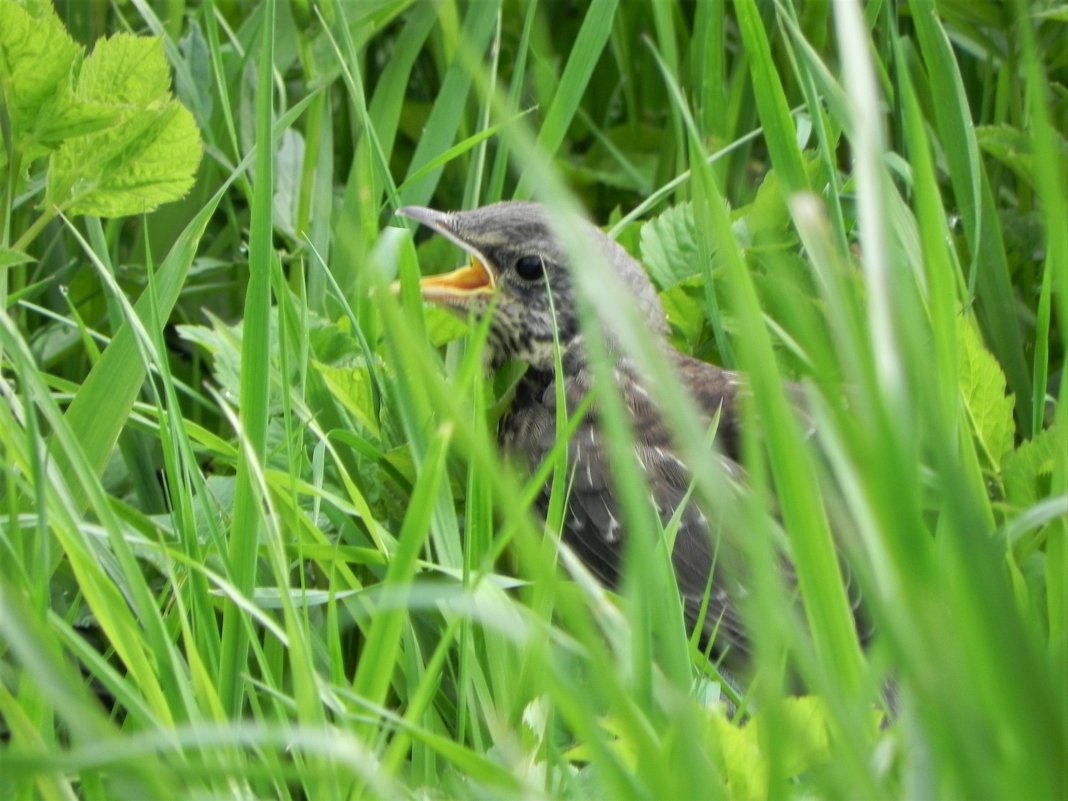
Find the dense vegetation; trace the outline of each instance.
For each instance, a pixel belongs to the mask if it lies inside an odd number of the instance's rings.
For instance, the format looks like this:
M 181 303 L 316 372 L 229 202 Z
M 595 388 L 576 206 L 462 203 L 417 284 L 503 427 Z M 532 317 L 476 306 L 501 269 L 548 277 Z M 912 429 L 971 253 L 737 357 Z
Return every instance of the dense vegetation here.
M 11 798 L 960 798 L 1068 797 L 1068 480 L 1064 359 L 1068 322 L 1068 6 L 1052 0 L 629 2 L 338 0 L 0 0 L 0 797 Z M 558 209 L 582 208 L 644 262 L 661 293 L 677 348 L 747 373 L 753 390 L 743 438 L 749 485 L 736 497 L 705 447 L 690 447 L 700 497 L 749 557 L 754 665 L 737 701 L 684 632 L 659 537 L 634 542 L 622 595 L 606 594 L 553 539 L 568 488 L 564 449 L 533 477 L 516 473 L 496 451 L 494 429 L 516 373 L 483 374 L 484 329 L 421 306 L 417 274 L 456 266 L 456 248 L 404 229 L 391 213 L 406 203 L 458 209 L 510 197 L 535 197 Z M 591 342 L 610 329 L 646 370 L 662 373 L 602 264 L 588 264 L 577 282 Z M 878 635 L 863 649 L 850 623 L 834 548 L 848 561 Z M 692 411 L 664 374 L 662 403 L 677 430 L 703 441 Z M 785 377 L 804 385 L 817 434 L 799 431 L 781 389 Z M 784 541 L 797 568 L 798 588 L 783 587 L 771 543 Z M 545 481 L 554 488 L 547 522 L 530 511 Z M 620 481 L 639 480 L 621 447 Z

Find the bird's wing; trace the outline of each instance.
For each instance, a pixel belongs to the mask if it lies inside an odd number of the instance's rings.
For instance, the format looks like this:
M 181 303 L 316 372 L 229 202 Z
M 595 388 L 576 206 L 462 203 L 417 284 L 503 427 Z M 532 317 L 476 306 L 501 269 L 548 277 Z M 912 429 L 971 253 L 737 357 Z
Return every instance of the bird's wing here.
M 674 516 L 678 519 L 672 554 L 673 566 L 689 629 L 701 628 L 702 646 L 714 639 L 715 653 L 722 654 L 727 650 L 746 652 L 749 646 L 737 601 L 744 597 L 746 581 L 741 572 L 742 564 L 729 539 L 720 536 L 719 524 L 714 515 L 708 515 L 688 494 L 690 479 L 688 472 L 672 451 L 660 446 L 642 444 L 637 447 L 637 455 L 646 470 L 651 492 L 662 524 L 666 529 Z M 730 474 L 741 475 L 741 467 L 725 457 L 719 457 L 724 470 Z
M 647 398 L 640 392 L 627 394 L 636 434 L 635 454 L 646 475 L 652 501 L 664 526 L 681 509 L 672 558 L 689 628 L 701 627 L 703 641 L 716 636 L 716 652 L 722 653 L 728 645 L 735 650 L 747 648 L 741 616 L 731 598 L 737 598 L 742 581 L 724 567 L 729 560 L 719 561 L 707 516 L 688 498 L 689 474 L 672 449 L 669 434 L 651 407 L 646 409 Z M 568 502 L 561 535 L 592 573 L 608 586 L 618 587 L 626 538 L 623 516 L 612 479 L 611 466 L 594 410 L 583 420 L 568 443 Z M 556 385 L 551 382 L 538 402 L 524 405 L 522 419 L 511 423 L 511 446 L 538 463 L 555 444 Z M 568 377 L 564 393 L 569 410 L 575 411 L 590 388 L 591 376 L 583 369 Z M 723 456 L 724 468 L 738 477 L 743 472 L 737 464 Z M 545 489 L 541 504 L 547 507 L 549 488 Z M 705 616 L 700 615 L 708 594 Z
M 740 444 L 738 438 L 740 408 L 739 399 L 747 392 L 744 378 L 738 373 L 715 366 L 677 352 L 672 352 L 673 360 L 676 369 L 699 409 L 710 420 L 717 419 L 716 442 L 719 451 L 732 460 L 739 459 Z
M 728 537 L 719 537 L 717 521 L 688 497 L 690 473 L 675 454 L 670 433 L 638 381 L 621 381 L 635 433 L 635 455 L 644 470 L 652 501 L 665 528 L 681 507 L 672 558 L 688 627 L 701 629 L 702 645 L 713 642 L 715 653 L 722 654 L 727 650 L 744 658 L 749 648 L 738 603 L 745 596 L 748 580 L 741 555 Z M 611 465 L 593 408 L 568 442 L 568 502 L 561 535 L 592 573 L 609 587 L 618 587 L 627 535 L 611 472 Z M 744 481 L 744 470 L 730 457 L 736 454 L 737 396 L 745 387 L 735 374 L 683 357 L 680 372 L 708 419 L 719 416 L 716 441 L 723 469 L 736 480 Z M 556 443 L 556 384 L 551 381 L 538 398 L 528 398 L 509 436 L 512 446 L 536 464 L 541 462 Z M 593 378 L 586 369 L 571 372 L 563 391 L 570 412 L 575 412 L 590 389 Z M 786 586 L 797 586 L 793 566 L 786 558 L 780 558 L 780 568 Z M 859 602 L 859 594 L 846 569 L 846 581 L 854 609 Z M 548 508 L 549 488 L 544 489 L 542 508 Z
M 730 460 L 739 458 L 738 428 L 740 424 L 740 401 L 749 391 L 745 378 L 740 374 L 703 362 L 678 352 L 674 357 L 675 365 L 701 410 L 712 419 L 719 414 L 716 442 L 719 449 L 729 457 L 725 461 L 736 466 L 739 471 L 737 478 L 742 479 L 741 468 Z M 788 381 L 782 388 L 804 436 L 808 438 L 816 434 L 814 420 L 809 410 L 807 395 L 803 385 Z M 871 626 L 861 620 L 862 592 L 845 559 L 840 556 L 839 563 L 848 600 L 862 640 L 867 640 L 872 634 Z M 790 588 L 797 587 L 797 579 L 793 564 L 783 556 L 778 567 L 785 585 Z

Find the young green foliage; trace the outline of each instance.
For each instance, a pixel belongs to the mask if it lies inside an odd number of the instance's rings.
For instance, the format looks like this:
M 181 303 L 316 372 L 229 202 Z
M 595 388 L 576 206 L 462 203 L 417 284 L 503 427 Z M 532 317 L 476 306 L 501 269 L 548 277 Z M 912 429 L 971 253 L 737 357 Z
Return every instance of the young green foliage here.
M 50 158 L 45 201 L 75 214 L 115 217 L 147 213 L 162 204 L 181 198 L 190 190 L 202 150 L 199 134 L 191 113 L 170 95 L 169 71 L 160 41 L 121 33 L 97 43 L 92 53 L 84 62 L 74 88 L 75 102 L 112 111 L 112 125 L 84 136 L 67 137 Z
M 98 41 L 89 57 L 65 30 L 50 3 L 19 4 L 14 0 L 0 0 L 0 93 L 9 125 L 5 126 L 5 147 L 0 150 L 0 172 L 5 199 L 2 212 L 9 218 L 18 191 L 41 173 L 35 163 L 47 155 L 44 195 L 39 204 L 45 212 L 19 241 L 25 246 L 56 213 L 116 217 L 143 214 L 184 196 L 190 189 L 202 155 L 201 137 L 191 113 L 171 95 L 170 67 L 165 59 L 161 40 L 122 33 Z
M 22 155 L 28 162 L 45 154 L 68 136 L 78 133 L 82 127 L 107 124 L 111 115 L 106 109 L 82 106 L 75 101 L 71 77 L 83 57 L 82 48 L 69 36 L 49 2 L 21 5 L 12 0 L 1 0 L 0 5 L 0 87 L 8 121 L 9 146 L 0 150 L 0 167 L 5 165 L 9 149 Z
M 984 347 L 974 327 L 963 320 L 959 326 L 960 360 L 960 378 L 962 398 L 973 433 L 986 460 L 986 467 L 995 472 L 1000 470 L 1002 459 L 1013 447 L 1013 396 L 1006 394 L 1006 383 L 1004 375 L 993 356 Z

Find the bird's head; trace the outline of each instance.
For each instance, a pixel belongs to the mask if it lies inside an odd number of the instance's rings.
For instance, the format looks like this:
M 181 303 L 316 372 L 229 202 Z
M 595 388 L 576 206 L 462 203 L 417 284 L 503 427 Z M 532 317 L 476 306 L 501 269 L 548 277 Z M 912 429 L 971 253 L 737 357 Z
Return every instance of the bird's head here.
M 554 328 L 562 349 L 577 343 L 580 333 L 572 286 L 572 271 L 582 267 L 556 236 L 545 208 L 536 203 L 509 201 L 461 212 L 446 212 L 420 207 L 404 207 L 397 213 L 421 223 L 452 241 L 470 255 L 469 264 L 450 273 L 423 278 L 419 285 L 424 299 L 466 317 L 469 313 L 480 318 L 495 304 L 489 338 L 490 360 L 495 366 L 512 359 L 524 361 L 536 370 L 551 371 L 554 358 Z M 635 296 L 654 333 L 666 332 L 666 322 L 656 293 L 640 265 L 616 243 L 586 221 L 578 221 L 590 260 L 600 258 L 612 267 Z

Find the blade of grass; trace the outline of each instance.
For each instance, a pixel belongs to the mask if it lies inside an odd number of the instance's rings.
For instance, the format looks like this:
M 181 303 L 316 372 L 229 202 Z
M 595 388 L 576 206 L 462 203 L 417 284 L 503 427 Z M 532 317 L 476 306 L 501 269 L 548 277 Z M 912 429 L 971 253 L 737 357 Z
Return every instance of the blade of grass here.
M 445 462 L 448 455 L 451 436 L 449 428 L 442 428 L 431 438 L 427 455 L 415 485 L 396 550 L 393 554 L 382 587 L 395 593 L 403 593 L 415 574 L 417 560 L 429 530 L 435 500 L 445 475 Z M 407 617 L 402 603 L 396 603 L 375 615 L 352 684 L 353 692 L 373 705 L 382 705 L 391 682 L 400 646 L 401 634 Z M 374 738 L 374 728 L 364 725 L 359 729 L 364 737 Z
M 271 394 L 268 377 L 272 348 L 269 322 L 273 224 L 274 160 L 272 129 L 274 110 L 273 60 L 274 52 L 275 0 L 267 0 L 263 10 L 263 27 L 258 67 L 258 100 L 256 112 L 256 166 L 253 185 L 252 214 L 249 247 L 249 275 L 244 307 L 239 404 L 242 430 L 253 459 L 263 462 L 265 452 L 268 408 Z M 228 554 L 230 577 L 239 593 L 249 594 L 255 581 L 262 525 L 261 512 L 250 474 L 249 457 L 243 448 L 239 453 L 236 488 Z M 245 692 L 241 672 L 234 667 L 246 664 L 248 635 L 243 615 L 234 607 L 227 607 L 223 615 L 222 647 L 217 680 L 223 705 L 231 715 L 238 715 L 244 705 Z
M 618 0 L 595 0 L 589 6 L 563 72 L 552 103 L 546 113 L 539 129 L 537 144 L 543 158 L 551 158 L 559 149 L 571 124 L 595 66 L 607 42 L 612 29 L 612 21 L 618 5 Z M 543 164 L 530 162 L 524 166 L 514 196 L 518 199 L 529 199 L 532 195 L 534 174 L 544 168 Z
M 734 6 L 744 46 L 750 57 L 751 75 L 760 118 L 773 165 L 783 178 L 788 191 L 795 192 L 809 189 L 793 119 L 790 114 L 786 96 L 772 56 L 766 30 L 754 0 L 739 0 Z
M 967 235 L 972 263 L 968 272 L 969 290 L 978 296 L 986 323 L 984 329 L 1017 398 L 1016 412 L 1024 430 L 1032 430 L 1032 380 L 1023 353 L 1023 345 L 1014 305 L 1004 301 L 1014 295 L 995 202 L 986 172 L 980 160 L 972 120 L 959 67 L 934 7 L 930 4 L 911 3 L 912 13 L 933 96 L 942 99 L 934 104 L 935 119 Z
M 451 63 L 441 85 L 409 166 L 406 181 L 447 149 L 455 139 L 459 130 L 464 109 L 470 89 L 471 77 L 462 58 L 457 57 Z M 489 0 L 468 7 L 459 39 L 458 49 L 478 53 L 485 52 L 495 25 L 500 0 Z M 398 205 L 427 205 L 441 176 L 442 168 L 438 168 L 420 180 L 413 181 L 406 191 L 399 192 Z

